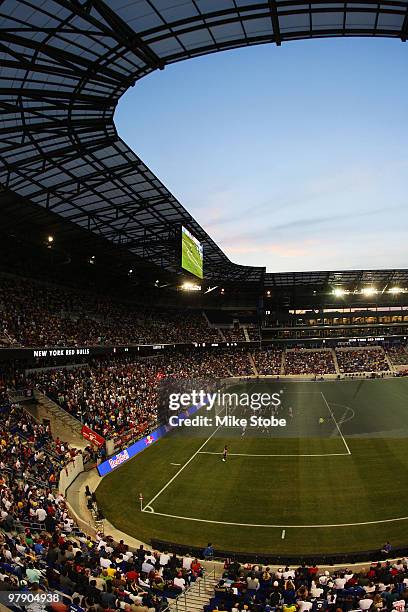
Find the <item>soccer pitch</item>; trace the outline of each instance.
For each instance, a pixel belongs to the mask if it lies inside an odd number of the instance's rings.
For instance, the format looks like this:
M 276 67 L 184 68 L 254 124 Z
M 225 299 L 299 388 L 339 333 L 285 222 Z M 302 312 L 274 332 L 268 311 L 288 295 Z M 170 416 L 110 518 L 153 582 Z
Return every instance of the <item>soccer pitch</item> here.
M 234 387 L 241 391 L 247 389 L 282 393 L 282 415 L 287 419 L 287 427 L 257 430 L 223 427 L 204 428 L 193 435 L 182 428 L 170 434 L 103 479 L 97 490 L 98 501 L 106 517 L 118 528 L 145 541 L 153 538 L 204 547 L 210 540 L 217 549 L 257 553 L 308 554 L 344 552 L 379 548 L 388 539 L 394 546 L 408 544 L 408 380 L 401 379 L 325 382 L 242 382 Z M 226 444 L 229 450 L 227 461 L 222 462 L 222 451 Z M 140 492 L 144 498 L 142 512 L 139 500 Z

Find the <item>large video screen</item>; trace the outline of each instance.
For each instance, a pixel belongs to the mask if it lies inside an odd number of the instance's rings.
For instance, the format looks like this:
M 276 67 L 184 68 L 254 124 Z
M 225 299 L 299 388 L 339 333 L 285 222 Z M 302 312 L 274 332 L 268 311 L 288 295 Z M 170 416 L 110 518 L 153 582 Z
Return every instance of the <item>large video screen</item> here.
M 201 279 L 203 278 L 203 246 L 191 233 L 186 227 L 182 227 L 182 259 L 181 264 L 182 268 L 186 270 Z

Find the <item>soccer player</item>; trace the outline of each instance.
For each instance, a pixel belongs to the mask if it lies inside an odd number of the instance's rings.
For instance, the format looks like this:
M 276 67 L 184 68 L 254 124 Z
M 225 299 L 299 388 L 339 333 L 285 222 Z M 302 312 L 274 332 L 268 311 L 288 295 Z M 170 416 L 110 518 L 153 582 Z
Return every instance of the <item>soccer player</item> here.
M 223 454 L 222 462 L 226 462 L 228 452 L 228 448 L 226 444 L 224 447 Z

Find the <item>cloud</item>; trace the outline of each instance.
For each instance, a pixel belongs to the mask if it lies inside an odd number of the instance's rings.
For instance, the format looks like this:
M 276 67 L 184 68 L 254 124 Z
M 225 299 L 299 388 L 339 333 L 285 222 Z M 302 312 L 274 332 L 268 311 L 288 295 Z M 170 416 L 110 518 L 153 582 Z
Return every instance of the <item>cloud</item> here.
M 226 236 L 217 238 L 224 248 L 233 248 L 235 241 L 252 241 L 255 248 L 260 248 L 260 243 L 264 240 L 279 239 L 274 234 L 281 234 L 285 232 L 293 232 L 299 236 L 306 232 L 319 231 L 322 227 L 327 226 L 334 225 L 335 232 L 344 231 L 344 226 L 349 226 L 351 230 L 360 232 L 361 230 L 357 221 L 368 218 L 369 219 L 379 216 L 402 210 L 404 207 L 398 205 L 366 210 L 352 213 L 344 211 L 330 216 L 312 217 L 304 217 L 276 224 L 267 225 L 263 224 L 262 228 L 256 228 L 239 232 L 229 232 Z
M 297 243 L 275 244 L 269 243 L 267 244 L 257 245 L 251 242 L 243 241 L 241 242 L 237 241 L 226 247 L 229 254 L 241 255 L 250 254 L 275 254 L 285 258 L 294 258 L 306 256 L 310 253 L 310 248 L 313 248 L 314 241 L 310 240 Z
M 216 216 L 207 218 L 206 227 L 210 229 L 224 225 L 246 220 L 254 215 L 271 214 L 288 211 L 296 207 L 300 209 L 306 205 L 315 204 L 322 198 L 333 200 L 340 195 L 361 190 L 367 190 L 367 186 L 373 185 L 374 179 L 378 179 L 379 168 L 347 168 L 330 175 L 323 174 L 309 177 L 300 182 L 296 182 L 296 178 L 288 185 L 286 177 L 274 184 L 273 188 L 277 189 L 274 195 L 258 203 L 252 201 L 250 206 L 246 205 L 247 200 L 251 201 L 251 196 L 244 195 L 235 189 L 235 200 L 231 197 L 223 199 L 223 193 L 214 194 L 204 206 L 207 215 L 212 203 L 218 202 L 218 208 Z M 226 191 L 229 195 L 234 194 L 234 187 Z M 284 189 L 284 193 L 279 193 L 279 189 Z M 243 197 L 246 202 L 241 202 Z M 255 194 L 252 199 L 256 199 Z M 225 214 L 220 214 L 221 210 Z

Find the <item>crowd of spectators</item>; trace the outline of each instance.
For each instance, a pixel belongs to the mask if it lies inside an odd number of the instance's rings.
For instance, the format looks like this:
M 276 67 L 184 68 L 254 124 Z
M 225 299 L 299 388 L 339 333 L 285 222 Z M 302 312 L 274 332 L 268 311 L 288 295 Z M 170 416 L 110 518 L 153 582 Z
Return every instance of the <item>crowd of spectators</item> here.
M 87 365 L 74 368 L 58 368 L 35 372 L 28 376 L 27 383 L 35 387 L 84 424 L 104 438 L 112 439 L 121 435 L 129 430 L 144 431 L 154 426 L 157 421 L 158 384 L 166 378 L 185 379 L 220 379 L 232 376 L 246 376 L 254 374 L 249 356 L 246 352 L 236 351 L 232 353 L 223 350 L 205 351 L 190 351 L 177 351 L 146 359 L 91 360 Z
M 232 376 L 254 376 L 255 373 L 252 365 L 251 358 L 250 354 L 245 351 L 236 351 L 225 354 L 226 358 L 225 363 L 229 372 L 230 372 Z
M 28 375 L 27 381 L 29 385 L 38 389 L 85 425 L 106 439 L 114 439 L 130 431 L 142 432 L 157 425 L 158 384 L 164 379 L 198 379 L 217 380 L 234 376 L 255 376 L 254 364 L 259 375 L 281 375 L 282 351 L 272 349 L 255 351 L 251 354 L 241 349 L 215 349 L 209 350 L 188 350 L 167 352 L 150 358 L 94 359 L 87 364 L 70 369 L 63 367 L 34 372 Z M 284 374 L 310 375 L 336 374 L 332 350 L 311 350 L 299 349 L 285 352 Z M 336 351 L 341 373 L 388 370 L 388 365 L 382 348 L 362 349 L 351 349 Z
M 333 356 L 331 350 L 306 350 L 301 349 L 297 350 L 286 351 L 285 358 L 285 374 L 296 374 L 300 375 L 307 374 L 313 374 L 317 375 L 328 374 L 335 374 L 336 372 Z
M 398 344 L 396 345 L 388 346 L 386 350 L 388 356 L 390 360 L 393 365 L 408 365 L 408 353 L 405 344 Z
M 384 350 L 380 347 L 368 347 L 361 349 L 336 349 L 336 355 L 340 373 L 369 372 L 378 372 L 389 371 L 389 367 Z
M 26 346 L 30 347 L 128 344 L 202 342 L 219 342 L 218 330 L 210 328 L 201 312 L 166 310 L 151 310 L 131 304 L 116 302 L 108 298 L 20 278 L 0 275 L 0 335 L 2 345 Z
M 17 534 L 9 533 L 0 534 L 0 589 L 27 591 L 37 593 L 58 592 L 64 603 L 47 608 L 65 612 L 97 612 L 103 610 L 125 610 L 129 612 L 160 612 L 168 609 L 169 600 L 175 598 L 202 574 L 203 570 L 199 560 L 190 557 L 180 558 L 173 554 L 152 552 L 142 546 L 135 552 L 131 552 L 124 542 L 115 543 L 111 537 L 100 534 L 94 539 L 76 530 L 69 532 L 64 525 L 59 524 L 51 533 L 47 527 L 36 531 L 26 530 Z M 50 499 L 46 498 L 47 510 L 60 519 L 66 512 L 64 499 L 60 495 Z
M 174 598 L 201 575 L 203 570 L 199 560 L 187 556 L 183 558 L 165 553 L 154 553 L 141 547 L 133 554 L 122 540 L 116 545 L 112 538 L 101 533 L 94 539 L 80 531 L 70 513 L 63 495 L 57 489 L 59 472 L 79 451 L 58 439 L 52 440 L 48 427 L 37 423 L 21 407 L 10 402 L 5 388 L 0 387 L 1 428 L 0 433 L 0 591 L 18 591 L 39 594 L 49 591 L 59 592 L 65 603 L 54 608 L 60 612 L 95 612 L 105 609 L 121 609 L 130 612 L 159 612 L 167 607 L 169 598 Z M 33 603 L 35 610 L 43 609 L 41 605 Z
M 203 573 L 203 567 L 195 557 L 148 551 L 142 546 L 132 553 L 124 542 L 115 543 L 111 537 L 101 533 L 94 539 L 79 530 L 70 514 L 65 500 L 56 487 L 59 473 L 79 452 L 58 438 L 53 440 L 48 426 L 38 423 L 18 405 L 10 403 L 5 387 L 0 387 L 0 590 L 20 590 L 38 593 L 57 590 L 65 596 L 65 606 L 58 608 L 59 612 L 96 612 L 119 609 L 128 612 L 163 612 L 171 599 L 180 594 Z M 408 559 L 402 559 L 394 563 L 382 562 L 371 565 L 368 571 L 321 571 L 315 566 L 272 570 L 268 567 L 226 562 L 224 574 L 206 611 L 243 612 L 347 612 L 354 610 L 377 612 L 405 612 L 408 608 Z M 190 377 L 233 369 L 230 360 L 244 371 L 250 360 L 246 352 L 230 354 L 224 351 L 165 356 L 147 360 L 91 363 L 83 374 L 83 382 L 90 375 L 91 383 L 85 386 L 90 395 L 96 388 L 107 393 L 93 400 L 110 402 L 116 389 L 118 401 L 141 388 L 139 375 L 142 371 L 146 388 L 154 387 L 154 382 L 164 376 Z M 55 388 L 77 378 L 82 368 L 72 370 L 59 369 L 42 373 Z M 119 404 L 117 412 L 111 407 L 104 412 L 118 415 L 126 409 Z M 388 544 L 384 548 L 388 555 L 392 552 Z M 257 355 L 258 363 L 265 357 Z
M 54 441 L 51 437 L 48 426 L 38 423 L 26 412 L 22 410 L 18 404 L 12 404 L 6 400 L 6 393 L 2 390 L 0 406 L 1 421 L 0 432 L 0 472 L 4 478 L 7 476 L 13 484 L 19 481 L 29 481 L 49 487 L 56 484 L 60 470 L 66 465 L 73 460 L 79 451 L 58 438 Z M 26 509 L 24 505 L 18 511 L 18 516 L 27 518 L 25 513 Z
M 246 327 L 247 331 L 250 341 L 260 341 L 261 337 L 260 330 L 258 326 L 254 325 Z
M 224 337 L 227 342 L 245 342 L 246 340 L 244 329 L 241 327 L 233 327 L 227 328 L 225 327 L 221 329 L 221 330 Z
M 359 572 L 347 569 L 336 571 L 320 570 L 316 565 L 308 567 L 303 565 L 294 570 L 288 567 L 273 570 L 268 566 L 250 565 L 241 566 L 237 561 L 228 562 L 223 577 L 216 586 L 214 596 L 209 605 L 205 607 L 205 612 L 221 611 L 226 612 L 273 612 L 278 610 L 284 612 L 347 612 L 351 610 L 377 612 L 402 612 L 408 608 L 408 559 L 401 559 L 394 563 L 388 562 L 373 563 L 369 568 Z
M 269 349 L 267 350 L 257 350 L 253 352 L 253 357 L 256 368 L 259 375 L 278 375 L 281 373 L 282 361 L 282 350 L 276 349 Z
M 78 453 L 84 454 L 84 460 L 91 457 L 93 453 L 91 448 L 79 451 L 58 438 L 52 439 L 48 426 L 36 422 L 20 405 L 10 403 L 6 391 L 3 387 L 0 391 L 0 412 L 1 416 L 0 437 L 0 504 L 1 508 L 0 527 L 8 532 L 25 523 L 43 523 L 48 515 L 57 518 L 55 512 L 47 511 L 48 502 L 55 502 L 55 490 L 61 470 L 74 460 Z M 51 528 L 56 525 L 54 520 L 49 519 L 47 525 Z M 60 515 L 62 522 L 68 517 Z

